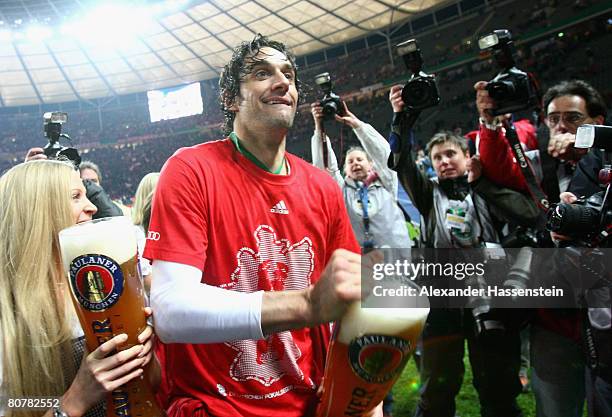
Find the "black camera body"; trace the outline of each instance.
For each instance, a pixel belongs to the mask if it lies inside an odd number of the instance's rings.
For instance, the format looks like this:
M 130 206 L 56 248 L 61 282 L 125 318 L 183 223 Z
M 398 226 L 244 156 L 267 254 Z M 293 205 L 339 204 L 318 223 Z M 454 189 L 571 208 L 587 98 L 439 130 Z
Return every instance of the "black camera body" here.
M 501 70 L 493 79 L 489 81 L 486 88 L 490 97 L 496 102 L 496 108 L 488 110 L 494 116 L 539 107 L 539 88 L 533 76 L 517 68 L 514 59 L 514 46 L 510 31 L 505 30 L 494 30 L 491 34 L 481 37 L 478 42 L 481 50 L 492 52 L 494 58 Z
M 580 199 L 571 204 L 567 203 L 559 203 L 548 211 L 547 218 L 546 228 L 550 231 L 569 236 L 577 239 L 586 242 L 585 246 L 590 246 L 590 242 L 604 229 L 612 224 L 612 209 L 609 198 L 604 200 L 607 191 L 601 191 L 585 199 Z
M 340 97 L 333 92 L 333 84 L 330 76 L 328 72 L 315 75 L 315 83 L 320 87 L 324 94 L 323 98 L 320 101 L 323 111 L 323 120 L 334 120 L 336 115 L 343 117 L 345 115 L 343 103 Z
M 609 162 L 612 155 L 612 127 L 586 124 L 579 127 L 576 134 L 575 146 L 582 149 L 593 147 L 600 149 L 604 152 L 604 164 L 599 172 L 599 181 L 601 186 L 606 187 L 603 191 L 598 192 L 585 199 L 579 199 L 573 203 L 560 203 L 550 209 L 547 214 L 546 228 L 550 231 L 569 236 L 576 239 L 573 244 L 590 247 L 605 246 L 608 242 L 612 228 L 612 198 L 611 194 L 612 174 L 612 166 Z
M 48 159 L 69 159 L 77 168 L 82 159 L 75 148 L 68 147 L 60 145 L 60 139 L 63 138 L 71 142 L 71 138 L 67 135 L 62 133 L 62 125 L 67 122 L 67 113 L 61 112 L 46 112 L 43 116 L 43 129 L 48 140 L 48 144 L 43 149 L 44 153 Z
M 408 70 L 412 72 L 411 78 L 403 88 L 402 93 L 402 99 L 405 105 L 409 110 L 420 111 L 438 105 L 440 101 L 439 91 L 435 80 L 435 76 L 427 74 L 422 71 L 423 61 L 421 52 L 415 39 L 412 39 L 401 43 L 396 46 L 399 56 L 401 56 Z

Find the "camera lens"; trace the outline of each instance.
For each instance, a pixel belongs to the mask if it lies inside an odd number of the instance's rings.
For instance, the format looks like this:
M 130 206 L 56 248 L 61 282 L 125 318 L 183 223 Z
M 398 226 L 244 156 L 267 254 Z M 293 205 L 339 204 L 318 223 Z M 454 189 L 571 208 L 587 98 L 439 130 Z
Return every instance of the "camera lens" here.
M 431 89 L 428 82 L 424 80 L 415 79 L 408 83 L 404 88 L 402 92 L 402 98 L 405 103 L 409 106 L 417 108 L 430 101 Z
M 596 209 L 582 205 L 562 203 L 549 211 L 548 216 L 548 220 L 546 226 L 548 230 L 561 234 L 573 236 L 582 236 L 596 229 L 599 225 L 599 213 Z
M 327 103 L 323 106 L 323 114 L 326 116 L 333 116 L 337 111 L 337 107 L 336 103 L 332 101 Z

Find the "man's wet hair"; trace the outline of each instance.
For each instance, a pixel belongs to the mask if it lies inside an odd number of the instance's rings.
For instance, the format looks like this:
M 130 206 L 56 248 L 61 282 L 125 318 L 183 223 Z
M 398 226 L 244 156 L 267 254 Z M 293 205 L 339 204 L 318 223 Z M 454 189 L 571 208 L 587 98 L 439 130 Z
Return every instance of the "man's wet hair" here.
M 225 65 L 219 81 L 220 99 L 221 109 L 224 115 L 224 132 L 227 136 L 233 129 L 233 124 L 235 117 L 235 112 L 229 109 L 235 104 L 236 100 L 240 93 L 240 84 L 253 69 L 263 59 L 255 58 L 263 47 L 269 47 L 278 51 L 284 54 L 292 66 L 295 74 L 295 83 L 299 98 L 302 92 L 301 85 L 298 75 L 295 56 L 291 53 L 283 43 L 271 40 L 261 34 L 257 34 L 253 40 L 249 42 L 243 42 L 234 49 L 232 57 L 229 63 Z
M 549 88 L 544 95 L 543 99 L 544 105 L 544 111 L 548 113 L 548 107 L 552 100 L 562 96 L 573 95 L 580 96 L 585 100 L 588 116 L 592 118 L 599 116 L 603 116 L 605 119 L 607 112 L 607 107 L 605 101 L 599 92 L 595 88 L 585 81 L 576 79 L 576 80 L 563 81 Z

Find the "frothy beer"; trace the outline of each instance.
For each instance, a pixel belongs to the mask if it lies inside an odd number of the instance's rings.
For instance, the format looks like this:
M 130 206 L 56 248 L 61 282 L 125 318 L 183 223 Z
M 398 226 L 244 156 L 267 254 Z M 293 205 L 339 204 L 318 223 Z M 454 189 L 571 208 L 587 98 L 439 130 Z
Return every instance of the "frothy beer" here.
M 131 223 L 126 217 L 114 217 L 90 221 L 62 230 L 59 236 L 64 268 L 70 285 L 75 308 L 85 335 L 89 353 L 118 334 L 124 333 L 128 334 L 128 340 L 119 350 L 127 349 L 139 343 L 137 337 L 146 327 L 144 292 L 138 263 L 136 234 Z M 163 416 L 155 401 L 153 393 L 147 379 L 142 377 L 128 383 L 109 394 L 107 402 L 107 416 L 128 416 L 151 417 Z
M 430 309 L 424 307 L 404 308 L 362 308 L 360 302 L 356 302 L 349 309 L 340 322 L 336 324 L 327 360 L 323 385 L 323 395 L 317 411 L 317 417 L 326 417 L 365 416 L 382 401 L 401 373 L 415 348 Z

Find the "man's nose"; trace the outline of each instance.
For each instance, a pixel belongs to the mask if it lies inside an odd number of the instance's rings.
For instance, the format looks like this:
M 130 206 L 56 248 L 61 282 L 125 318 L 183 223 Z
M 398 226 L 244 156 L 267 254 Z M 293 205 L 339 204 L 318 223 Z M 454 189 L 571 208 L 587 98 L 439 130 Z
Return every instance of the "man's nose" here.
M 281 89 L 286 92 L 288 90 L 290 83 L 290 81 L 282 71 L 276 71 L 274 79 L 274 84 L 273 88 L 277 89 Z
M 560 118 L 559 122 L 557 126 L 557 131 L 558 129 L 560 133 L 567 133 L 569 130 L 567 123 L 564 118 Z

